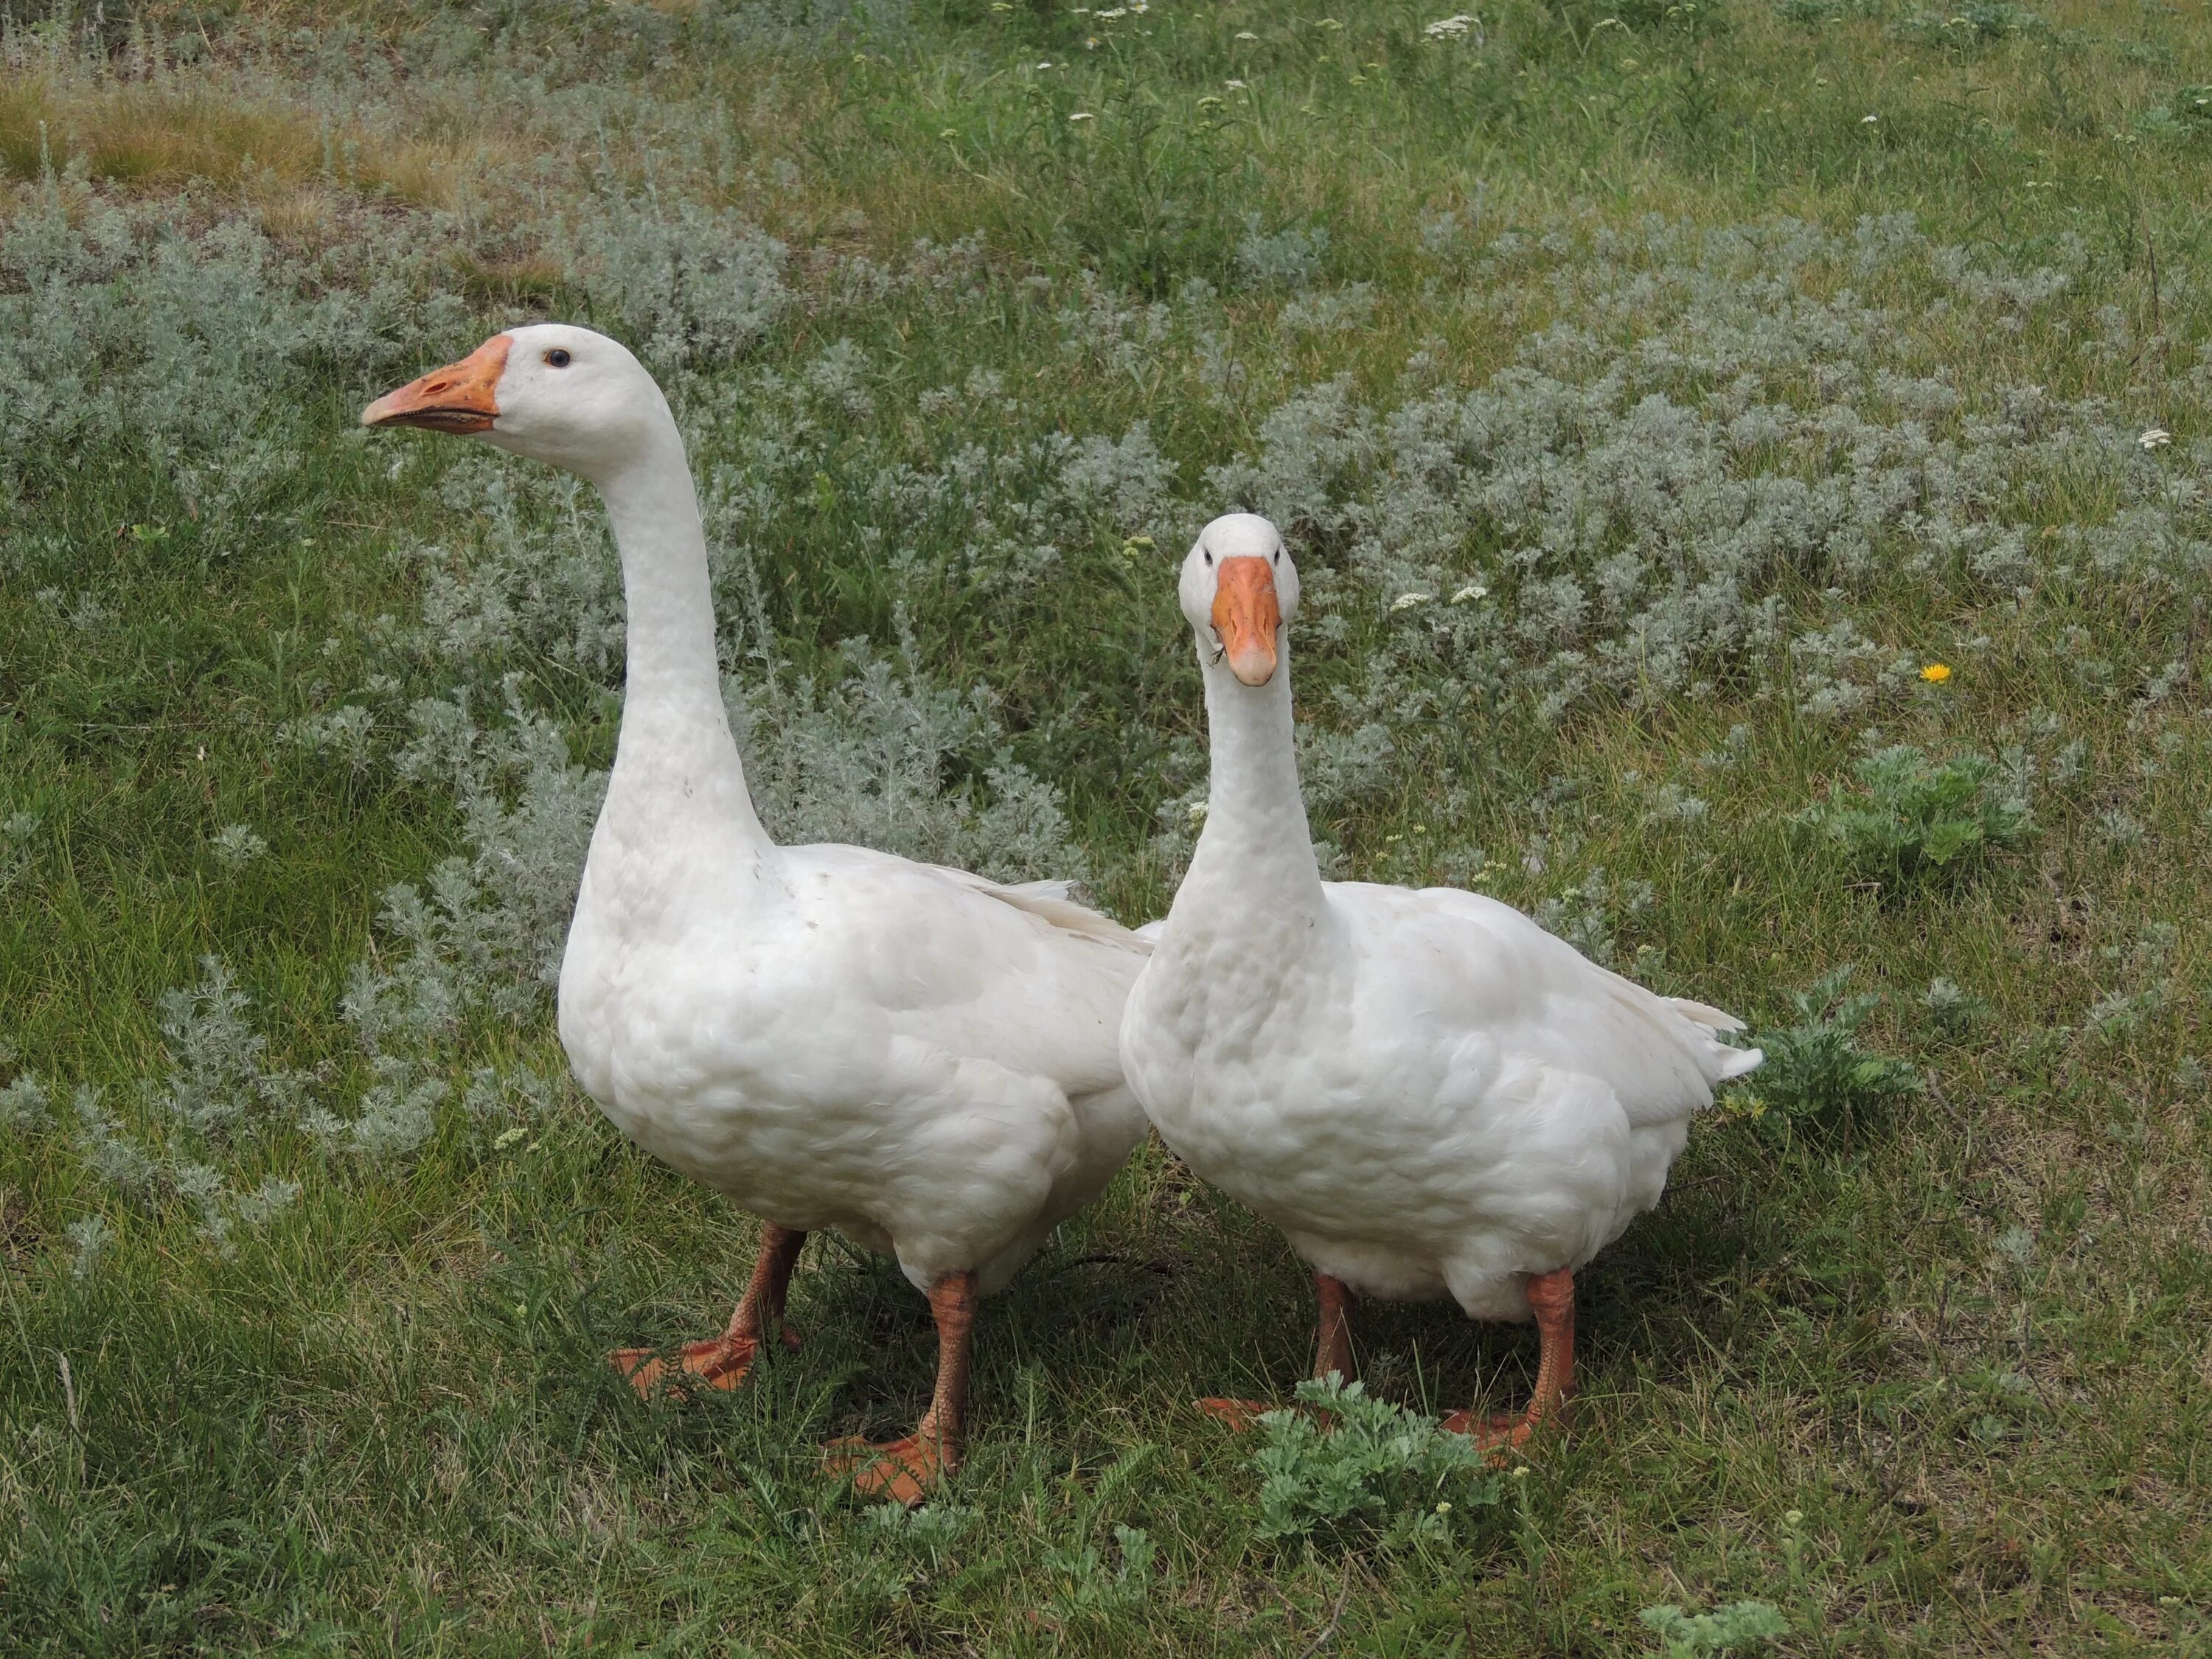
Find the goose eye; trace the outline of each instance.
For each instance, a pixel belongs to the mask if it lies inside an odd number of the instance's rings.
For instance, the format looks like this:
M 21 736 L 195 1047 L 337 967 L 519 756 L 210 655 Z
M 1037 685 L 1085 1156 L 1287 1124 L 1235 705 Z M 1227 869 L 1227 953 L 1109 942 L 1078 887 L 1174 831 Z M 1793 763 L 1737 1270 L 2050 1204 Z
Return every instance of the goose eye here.
M 1204 550 L 1204 563 L 1210 568 L 1214 562 L 1212 555 L 1209 550 Z
M 1272 562 L 1279 567 L 1280 561 L 1281 550 L 1279 547 L 1272 556 Z
M 547 351 L 544 361 L 555 368 L 564 368 L 571 362 L 571 355 L 566 349 L 556 349 Z

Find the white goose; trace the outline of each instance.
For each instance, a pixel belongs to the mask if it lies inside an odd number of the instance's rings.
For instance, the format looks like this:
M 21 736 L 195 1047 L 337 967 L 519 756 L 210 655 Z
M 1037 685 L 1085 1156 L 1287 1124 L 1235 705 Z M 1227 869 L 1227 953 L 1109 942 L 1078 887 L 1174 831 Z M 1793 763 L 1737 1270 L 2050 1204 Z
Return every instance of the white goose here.
M 682 1349 L 680 1373 L 724 1389 L 742 1382 L 766 1337 L 781 1334 L 787 1285 L 806 1232 L 828 1227 L 895 1258 L 932 1304 L 939 1335 L 939 1378 L 929 1410 L 912 1435 L 884 1446 L 841 1442 L 831 1466 L 855 1470 L 860 1488 L 910 1501 L 959 1458 L 975 1298 L 1000 1286 L 1060 1221 L 1102 1191 L 1145 1131 L 1115 1052 L 1120 1013 L 1148 945 L 1048 883 L 1017 888 L 852 846 L 777 847 L 757 820 L 724 710 L 703 534 L 683 441 L 659 387 L 623 345 L 585 328 L 545 324 L 514 329 L 369 406 L 362 422 L 465 434 L 580 474 L 599 489 L 619 544 L 628 617 L 628 681 L 616 759 L 584 872 L 558 982 L 558 1030 L 580 1082 L 628 1138 L 765 1223 L 753 1279 L 724 1334 Z M 612 1356 L 643 1395 L 668 1376 L 648 1349 Z
M 1658 1200 L 1692 1114 L 1762 1057 L 1716 1039 L 1740 1024 L 1716 1009 L 1654 994 L 1598 966 L 1509 906 L 1468 892 L 1321 880 L 1296 772 L 1285 629 L 1297 605 L 1297 573 L 1273 525 L 1255 515 L 1231 514 L 1206 526 L 1182 566 L 1180 602 L 1196 634 L 1212 747 L 1209 805 L 1194 859 L 1124 1014 L 1121 1047 L 1126 1074 L 1164 1138 L 1197 1172 L 1278 1226 L 1316 1272 L 1321 1306 L 1316 1373 L 1353 1375 L 1349 1322 L 1356 1297 L 1453 1298 L 1473 1318 L 1537 1322 L 1542 1355 L 1533 1398 L 1521 1417 L 1477 1423 L 1462 1411 L 1446 1426 L 1517 1445 L 1559 1410 L 1572 1386 L 1573 1273 Z M 1236 1423 L 1261 1407 L 1212 1400 L 1200 1405 Z

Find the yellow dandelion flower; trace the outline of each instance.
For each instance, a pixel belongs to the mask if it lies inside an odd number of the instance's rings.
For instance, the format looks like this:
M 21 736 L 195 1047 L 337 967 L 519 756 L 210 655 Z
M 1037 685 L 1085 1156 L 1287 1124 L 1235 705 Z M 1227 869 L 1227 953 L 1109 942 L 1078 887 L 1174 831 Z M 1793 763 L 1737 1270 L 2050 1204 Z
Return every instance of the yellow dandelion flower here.
M 1953 671 L 1948 665 L 1938 662 L 1927 665 L 1920 672 L 1920 678 L 1927 683 L 1938 684 L 1947 682 L 1951 678 Z

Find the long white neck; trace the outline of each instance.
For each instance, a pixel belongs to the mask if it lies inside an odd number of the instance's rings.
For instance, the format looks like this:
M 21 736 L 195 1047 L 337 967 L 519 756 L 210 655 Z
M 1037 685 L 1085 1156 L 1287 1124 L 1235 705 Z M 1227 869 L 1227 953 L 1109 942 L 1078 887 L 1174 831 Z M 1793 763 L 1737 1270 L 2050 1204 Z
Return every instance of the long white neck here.
M 716 836 L 765 848 L 769 841 L 754 810 L 722 699 L 706 548 L 694 485 L 679 433 L 669 418 L 665 429 L 629 463 L 599 481 L 620 552 L 627 608 L 627 672 L 624 705 L 605 811 L 629 828 L 670 837 Z
M 1237 680 L 1224 662 L 1210 662 L 1200 650 L 1211 743 L 1211 778 L 1207 814 L 1184 889 L 1289 924 L 1302 935 L 1323 908 L 1322 884 L 1298 781 L 1293 732 L 1288 644 L 1285 640 L 1277 671 L 1265 685 L 1249 688 Z

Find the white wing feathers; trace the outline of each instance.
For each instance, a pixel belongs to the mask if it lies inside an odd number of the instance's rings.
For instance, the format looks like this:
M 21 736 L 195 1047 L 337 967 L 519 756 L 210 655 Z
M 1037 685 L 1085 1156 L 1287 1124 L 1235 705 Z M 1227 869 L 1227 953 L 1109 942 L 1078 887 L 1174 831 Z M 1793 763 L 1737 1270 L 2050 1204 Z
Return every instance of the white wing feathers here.
M 1066 880 L 1043 880 L 1018 884 L 1000 884 L 948 866 L 929 866 L 931 869 L 964 887 L 1044 921 L 1058 930 L 1135 954 L 1150 955 L 1152 938 L 1123 927 L 1108 916 L 1075 902 L 1071 896 L 1074 884 Z
M 1723 1012 L 1692 1000 L 1662 997 L 1590 961 L 1517 910 L 1483 896 L 1453 889 L 1429 889 L 1404 894 L 1429 920 L 1474 925 L 1480 937 L 1458 936 L 1457 949 L 1504 973 L 1502 978 L 1480 975 L 1468 983 L 1474 1004 L 1461 1010 L 1462 1018 L 1497 1030 L 1504 1042 L 1524 1044 L 1530 1055 L 1600 1078 L 1611 1086 L 1632 1123 L 1645 1124 L 1679 1119 L 1709 1104 L 1716 1085 L 1754 1069 L 1764 1058 L 1757 1049 L 1738 1048 L 1718 1040 L 1720 1033 L 1741 1030 L 1743 1023 Z M 1332 893 L 1391 891 L 1359 886 L 1332 886 Z
M 1584 960 L 1592 991 L 1600 991 L 1614 1018 L 1594 1019 L 1589 1033 L 1594 1047 L 1605 1051 L 1601 1069 L 1613 1084 L 1632 1122 L 1652 1122 L 1680 1116 L 1709 1104 L 1716 1085 L 1754 1069 L 1764 1059 L 1759 1050 L 1735 1048 L 1718 1040 L 1718 1033 L 1743 1029 L 1741 1020 L 1695 1001 L 1663 997 Z

